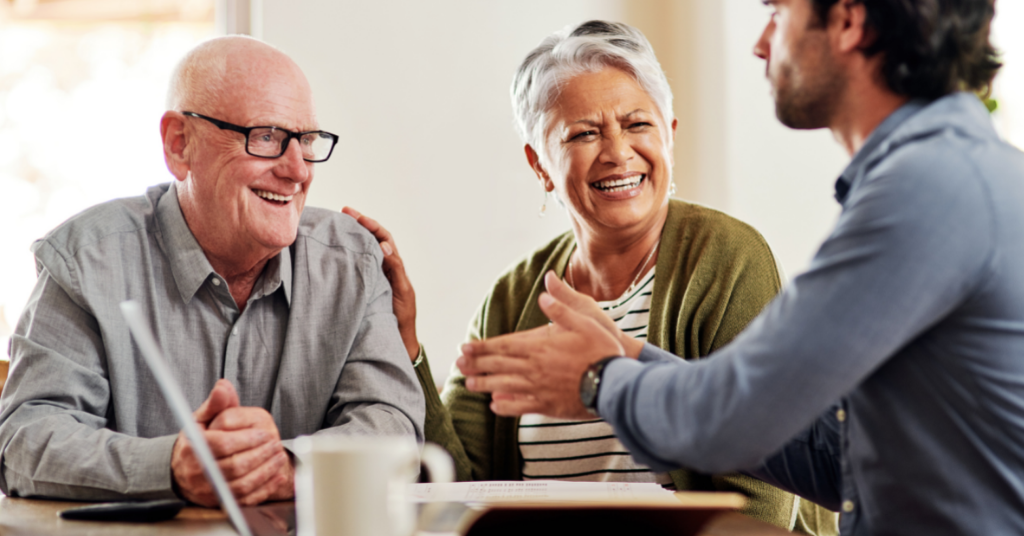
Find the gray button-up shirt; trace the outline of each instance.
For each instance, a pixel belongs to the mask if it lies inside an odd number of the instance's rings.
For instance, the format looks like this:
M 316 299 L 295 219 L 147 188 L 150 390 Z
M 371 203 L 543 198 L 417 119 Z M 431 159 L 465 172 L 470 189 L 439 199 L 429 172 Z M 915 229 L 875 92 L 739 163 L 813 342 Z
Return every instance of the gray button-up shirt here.
M 131 298 L 141 304 L 193 409 L 199 407 L 219 378 L 228 378 L 237 390 L 242 405 L 262 407 L 271 413 L 284 440 L 311 433 L 402 434 L 421 441 L 425 401 L 402 343 L 391 307 L 391 289 L 381 269 L 382 255 L 375 239 L 348 216 L 316 208 L 305 208 L 294 244 L 269 262 L 241 314 L 221 276 L 215 273 L 182 216 L 174 185 L 150 187 L 145 196 L 108 202 L 80 213 L 33 245 L 40 277 L 11 341 L 11 369 L 0 403 L 0 489 L 9 495 L 58 497 L 90 500 L 173 496 L 169 460 L 178 429 L 118 310 L 118 303 Z
M 836 187 L 843 214 L 807 269 L 734 341 L 705 361 L 690 363 L 674 360 L 661 362 L 657 349 L 645 348 L 644 362 L 618 358 L 605 369 L 598 408 L 639 462 L 664 470 L 680 465 L 715 473 L 746 468 L 770 481 L 840 511 L 843 534 L 1024 534 L 1024 154 L 998 139 L 986 111 L 975 96 L 961 92 L 930 103 L 907 103 L 879 126 L 853 160 Z

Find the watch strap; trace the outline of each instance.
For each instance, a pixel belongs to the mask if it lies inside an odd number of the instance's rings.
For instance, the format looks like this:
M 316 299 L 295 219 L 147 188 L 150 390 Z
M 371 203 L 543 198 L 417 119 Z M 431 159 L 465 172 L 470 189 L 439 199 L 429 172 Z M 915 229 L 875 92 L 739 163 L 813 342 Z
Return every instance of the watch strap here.
M 581 378 L 580 385 L 580 399 L 587 411 L 593 415 L 598 416 L 597 409 L 597 405 L 600 386 L 604 371 L 608 363 L 623 356 L 616 355 L 607 357 L 600 360 L 589 365 Z

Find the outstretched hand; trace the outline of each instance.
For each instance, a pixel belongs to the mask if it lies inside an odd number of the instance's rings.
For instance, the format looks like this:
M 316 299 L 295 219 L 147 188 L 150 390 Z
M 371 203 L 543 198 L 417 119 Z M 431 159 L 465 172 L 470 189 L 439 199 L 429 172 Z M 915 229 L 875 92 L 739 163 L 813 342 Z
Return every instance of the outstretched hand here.
M 416 332 L 416 309 L 415 292 L 406 272 L 403 261 L 399 253 L 391 233 L 375 220 L 364 215 L 350 207 L 343 207 L 342 212 L 352 217 L 372 234 L 378 241 L 384 256 L 382 268 L 392 287 L 393 301 L 393 311 L 398 321 L 399 330 L 408 354 L 411 360 L 415 360 L 419 353 L 419 344 Z
M 269 413 L 261 408 L 241 406 L 237 393 L 229 381 L 221 379 L 215 385 L 207 399 L 193 414 L 234 495 L 242 505 L 253 505 L 272 499 L 288 499 L 294 495 L 294 468 L 288 454 L 284 451 L 276 425 Z M 173 446 L 171 464 L 172 475 L 179 492 L 186 500 L 204 506 L 217 506 L 219 500 L 212 486 L 206 478 L 199 460 L 182 431 Z
M 615 326 L 595 317 L 589 305 L 575 299 L 556 286 L 562 282 L 549 273 L 546 279 L 550 292 L 542 293 L 538 303 L 552 323 L 541 327 L 464 344 L 457 364 L 466 376 L 466 387 L 472 391 L 493 392 L 491 410 L 500 415 L 520 415 L 526 413 L 540 413 L 561 418 L 592 418 L 579 400 L 580 380 L 589 365 L 605 357 L 626 355 L 618 336 L 608 328 Z M 579 312 L 555 294 L 579 306 L 585 312 Z M 598 308 L 598 314 L 607 318 Z
M 593 298 L 577 291 L 563 281 L 552 271 L 548 271 L 545 275 L 545 287 L 548 293 L 558 301 L 564 304 L 574 311 L 594 320 L 618 339 L 625 351 L 624 356 L 637 359 L 643 347 L 643 342 L 622 331 L 614 322 L 601 308 Z

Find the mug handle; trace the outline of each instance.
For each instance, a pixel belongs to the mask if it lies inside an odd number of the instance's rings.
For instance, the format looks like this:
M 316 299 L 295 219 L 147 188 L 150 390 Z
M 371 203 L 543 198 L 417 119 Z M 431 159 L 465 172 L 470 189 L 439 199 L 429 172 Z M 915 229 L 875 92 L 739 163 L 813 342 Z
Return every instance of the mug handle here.
M 448 452 L 438 445 L 431 443 L 425 443 L 420 456 L 422 466 L 426 467 L 430 482 L 437 483 L 448 483 L 453 481 L 455 476 L 454 467 L 452 459 Z

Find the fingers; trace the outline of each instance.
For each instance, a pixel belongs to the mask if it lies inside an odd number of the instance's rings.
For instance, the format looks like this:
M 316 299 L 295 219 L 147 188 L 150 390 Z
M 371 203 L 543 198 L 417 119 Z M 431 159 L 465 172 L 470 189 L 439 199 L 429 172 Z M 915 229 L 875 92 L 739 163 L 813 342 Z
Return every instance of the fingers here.
M 550 269 L 544 277 L 546 291 L 559 301 L 567 304 L 571 307 L 576 308 L 587 303 L 587 301 L 593 302 L 592 298 L 576 291 L 567 284 Z
M 536 385 L 524 376 L 515 374 L 494 374 L 485 376 L 470 376 L 466 378 L 466 386 L 470 391 L 481 392 L 494 392 L 498 391 L 512 395 L 519 393 L 528 394 L 536 391 Z
M 200 424 L 205 426 L 213 420 L 220 413 L 228 408 L 240 406 L 239 398 L 235 389 L 231 383 L 225 379 L 220 379 L 216 383 L 207 399 L 203 403 L 193 414 L 196 421 Z
M 558 278 L 553 271 L 548 271 L 545 275 L 545 286 L 549 294 L 558 301 L 566 305 L 571 309 L 598 322 L 602 327 L 616 335 L 621 332 L 612 320 L 601 308 L 593 298 L 577 291 Z
M 286 481 L 285 477 L 281 475 L 276 475 L 270 480 L 248 495 L 238 498 L 239 504 L 243 506 L 250 506 L 262 503 L 274 498 L 280 488 Z
M 218 459 L 218 464 L 227 481 L 239 479 L 255 471 L 279 454 L 283 454 L 283 448 L 279 441 L 268 442 L 251 449 Z
M 389 256 L 396 251 L 393 239 L 391 233 L 375 220 L 358 212 L 350 207 L 343 207 L 342 212 L 354 218 L 361 225 L 369 231 L 378 240 L 385 255 L 385 257 Z
M 492 399 L 497 400 L 508 400 L 531 399 L 535 399 L 532 395 L 517 393 L 495 392 L 492 395 Z
M 545 325 L 539 327 L 480 340 L 469 341 L 460 346 L 462 356 L 472 357 L 476 356 L 495 355 L 524 356 L 529 355 L 529 351 L 543 344 L 552 335 L 552 327 Z
M 415 327 L 416 309 L 415 292 L 404 266 L 404 262 L 399 254 L 392 234 L 379 223 L 373 219 L 368 217 L 349 207 L 343 207 L 342 212 L 352 217 L 372 234 L 378 241 L 384 255 L 382 269 L 392 288 L 393 298 L 393 311 L 398 321 L 400 334 L 410 359 L 414 361 L 419 356 L 419 344 Z
M 215 458 L 219 459 L 234 455 L 260 446 L 269 442 L 280 442 L 277 438 L 265 430 L 257 429 L 248 429 L 232 431 L 208 431 L 203 433 Z
M 283 468 L 288 462 L 288 458 L 282 449 L 276 454 L 251 471 L 238 478 L 228 481 L 234 497 L 239 498 L 241 504 L 257 504 L 266 500 L 271 494 L 275 492 L 283 477 L 281 473 Z
M 567 305 L 563 302 L 556 299 L 549 293 L 542 293 L 538 299 L 538 303 L 544 313 L 553 323 L 571 331 L 586 332 L 588 328 L 592 328 L 594 323 L 587 317 L 579 313 Z
M 265 501 L 287 479 L 287 470 L 291 470 L 290 461 L 279 440 L 262 430 L 242 430 L 238 431 L 209 431 L 204 433 L 220 469 L 236 497 L 247 499 L 247 505 Z M 179 436 L 172 453 L 172 473 L 181 493 L 187 500 L 206 506 L 215 506 L 219 502 L 191 446 L 183 436 Z M 280 474 L 286 475 L 282 481 Z
M 233 407 L 221 412 L 208 426 L 208 430 L 217 430 L 230 431 L 257 428 L 264 430 L 279 438 L 279 433 L 271 415 L 264 408 L 252 407 Z
M 624 355 L 625 351 L 617 336 L 604 327 L 596 320 L 571 308 L 548 293 L 543 293 L 538 300 L 541 309 L 550 320 L 557 326 L 584 337 L 596 348 L 603 348 L 607 356 L 614 355 Z
M 490 405 L 490 409 L 496 414 L 502 416 L 517 416 L 529 413 L 545 413 L 546 405 L 536 399 L 526 398 L 500 399 L 495 396 Z
M 469 359 L 465 369 L 460 368 L 466 376 L 477 376 L 487 374 L 526 374 L 532 371 L 534 367 L 528 360 L 520 357 L 497 355 L 492 354 Z

